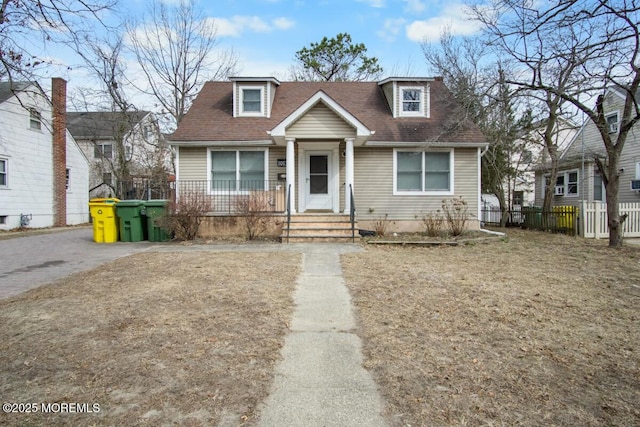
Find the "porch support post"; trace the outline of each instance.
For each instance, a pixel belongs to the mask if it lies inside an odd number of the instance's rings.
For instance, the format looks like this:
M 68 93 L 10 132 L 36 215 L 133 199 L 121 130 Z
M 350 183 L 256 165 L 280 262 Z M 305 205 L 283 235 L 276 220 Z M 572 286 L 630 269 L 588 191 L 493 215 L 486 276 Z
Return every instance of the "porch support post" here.
M 345 141 L 346 143 L 345 158 L 345 214 L 349 214 L 351 209 L 351 198 L 350 187 L 355 193 L 354 182 L 354 138 L 346 138 Z
M 293 138 L 286 138 L 286 193 L 284 194 L 289 194 L 291 198 L 291 213 L 294 214 L 296 213 L 295 204 L 296 197 L 295 184 L 295 162 L 296 162 L 294 145 L 295 139 Z

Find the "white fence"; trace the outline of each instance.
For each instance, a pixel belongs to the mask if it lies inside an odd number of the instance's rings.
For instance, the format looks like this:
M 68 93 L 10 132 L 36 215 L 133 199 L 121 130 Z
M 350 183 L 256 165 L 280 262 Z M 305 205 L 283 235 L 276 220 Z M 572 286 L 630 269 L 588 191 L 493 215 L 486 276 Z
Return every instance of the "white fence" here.
M 607 207 L 606 203 L 596 202 L 583 202 L 580 212 L 581 223 L 580 234 L 586 238 L 608 238 L 609 235 L 607 211 Z M 623 237 L 640 237 L 640 203 L 619 203 L 619 210 L 621 215 L 627 214 L 628 216 L 623 225 Z

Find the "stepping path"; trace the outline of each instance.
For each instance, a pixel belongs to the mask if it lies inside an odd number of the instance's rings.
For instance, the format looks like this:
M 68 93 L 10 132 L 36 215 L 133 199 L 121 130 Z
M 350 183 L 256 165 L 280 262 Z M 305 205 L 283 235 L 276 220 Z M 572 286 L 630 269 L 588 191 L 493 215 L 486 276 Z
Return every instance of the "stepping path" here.
M 381 414 L 383 406 L 377 387 L 371 376 L 362 366 L 361 340 L 354 332 L 355 326 L 350 295 L 344 284 L 337 245 L 317 245 L 305 245 L 303 261 L 303 271 L 298 281 L 295 299 L 296 307 L 290 327 L 291 331 L 286 338 L 282 352 L 283 359 L 278 366 L 271 393 L 262 406 L 259 426 L 386 426 Z

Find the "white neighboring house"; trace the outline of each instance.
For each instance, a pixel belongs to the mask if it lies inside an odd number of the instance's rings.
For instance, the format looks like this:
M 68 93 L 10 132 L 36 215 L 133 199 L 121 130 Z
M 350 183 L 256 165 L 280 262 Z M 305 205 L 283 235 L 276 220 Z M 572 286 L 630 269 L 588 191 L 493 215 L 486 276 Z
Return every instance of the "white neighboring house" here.
M 153 180 L 160 176 L 172 173 L 172 156 L 161 132 L 154 114 L 147 111 L 114 112 L 106 111 L 93 111 L 89 112 L 68 112 L 68 127 L 90 162 L 89 188 L 91 197 L 107 197 L 117 193 L 124 197 L 127 190 L 131 189 L 133 182 L 119 183 L 123 162 L 126 162 L 129 170 L 130 180 L 134 181 L 142 179 Z M 124 150 L 119 156 L 119 150 Z
M 536 122 L 528 133 L 517 141 L 515 145 L 522 148 L 514 152 L 510 157 L 511 166 L 518 171 L 516 178 L 510 182 L 504 182 L 505 194 L 505 199 L 509 204 L 509 210 L 518 210 L 523 206 L 532 206 L 536 204 L 536 183 L 535 178 L 536 170 L 548 163 L 548 156 L 544 144 L 543 136 L 546 125 L 542 122 Z M 558 152 L 562 153 L 568 146 L 578 131 L 578 127 L 569 120 L 560 119 L 554 136 L 555 142 L 558 147 Z M 492 194 L 482 194 L 483 209 L 499 209 L 499 203 L 497 197 Z
M 89 222 L 88 193 L 88 181 L 89 165 L 86 157 L 66 128 L 66 80 L 54 78 L 52 82 L 52 94 L 50 98 L 37 82 L 0 82 L 0 229 L 13 229 L 21 226 L 35 228 L 81 224 Z

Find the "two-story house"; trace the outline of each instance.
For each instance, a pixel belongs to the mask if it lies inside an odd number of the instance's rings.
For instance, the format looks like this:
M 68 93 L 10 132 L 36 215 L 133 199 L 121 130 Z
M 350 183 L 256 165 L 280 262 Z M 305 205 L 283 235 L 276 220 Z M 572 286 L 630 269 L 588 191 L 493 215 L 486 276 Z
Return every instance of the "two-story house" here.
M 386 218 L 392 231 L 417 231 L 423 216 L 441 209 L 442 199 L 463 197 L 472 215 L 469 226 L 479 228 L 480 190 L 480 159 L 487 144 L 477 126 L 469 122 L 440 78 L 390 78 L 377 82 L 283 82 L 271 77 L 235 77 L 226 82 L 207 82 L 171 139 L 176 151 L 178 194 L 196 189 L 212 196 L 212 213 L 233 213 L 230 200 L 249 191 L 281 191 L 285 196 L 274 196 L 274 211 L 289 211 L 292 215 L 310 213 L 349 214 L 354 203 L 360 228 L 370 228 L 377 219 Z
M 561 156 L 559 164 L 559 174 L 555 183 L 549 183 L 548 169 L 543 166 L 536 171 L 536 204 L 541 205 L 544 197 L 544 190 L 547 185 L 553 185 L 554 195 L 553 206 L 579 206 L 582 201 L 589 202 L 606 202 L 605 188 L 597 166 L 594 159 L 598 158 L 604 161 L 606 157 L 604 144 L 595 124 L 590 120 L 586 120 Z M 640 182 L 635 180 L 640 180 L 640 133 L 638 126 L 634 126 L 629 134 L 619 162 L 620 181 L 618 198 L 620 203 L 640 202 Z M 619 124 L 624 106 L 625 94 L 617 88 L 610 88 L 605 95 L 604 108 L 609 133 L 615 138 L 619 130 Z
M 0 82 L 0 229 L 11 229 L 21 227 L 37 228 L 80 224 L 89 222 L 88 195 L 88 161 L 66 127 L 66 80 L 53 78 L 50 96 L 37 82 Z
M 78 142 L 91 164 L 90 179 L 90 197 L 104 197 L 116 195 L 120 197 L 129 197 L 136 192 L 135 187 L 143 181 L 160 180 L 172 171 L 171 154 L 153 113 L 146 111 L 114 112 L 101 111 L 97 112 L 68 112 L 68 128 Z

